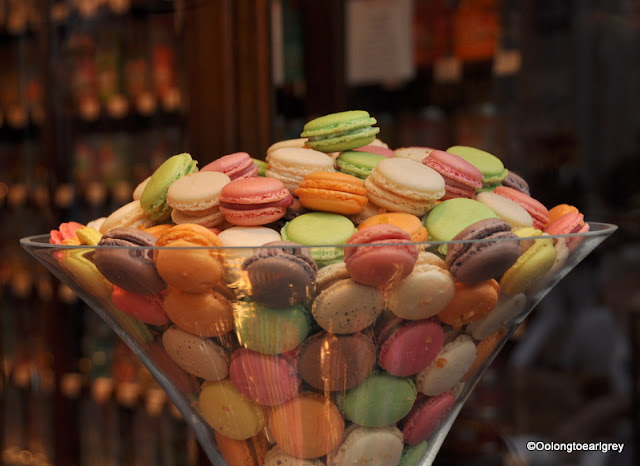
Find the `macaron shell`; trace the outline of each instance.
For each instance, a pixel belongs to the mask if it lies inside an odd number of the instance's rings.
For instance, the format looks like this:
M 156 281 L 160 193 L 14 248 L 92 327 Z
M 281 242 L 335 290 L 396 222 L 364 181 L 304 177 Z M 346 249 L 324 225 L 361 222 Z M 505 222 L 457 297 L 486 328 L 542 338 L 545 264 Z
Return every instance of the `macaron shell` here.
M 476 356 L 476 347 L 471 337 L 465 335 L 461 335 L 451 342 L 444 345 L 439 353 L 431 364 L 419 373 L 416 377 L 416 387 L 419 392 L 429 396 L 436 396 L 450 389 L 460 381 L 472 364 Z
M 518 315 L 523 310 L 527 300 L 526 296 L 522 293 L 512 296 L 501 295 L 495 308 L 483 318 L 469 324 L 466 328 L 466 332 L 470 334 L 475 340 L 483 340 L 493 334 Z
M 140 321 L 152 325 L 162 326 L 168 323 L 169 319 L 164 310 L 163 298 L 161 293 L 153 295 L 145 295 L 133 293 L 114 285 L 111 297 L 113 303 L 119 310 Z
M 205 172 L 209 171 L 222 173 L 226 175 L 231 179 L 255 177 L 258 176 L 258 168 L 248 153 L 244 152 L 238 152 L 223 156 L 204 166 L 200 171 Z
M 234 385 L 243 395 L 261 405 L 272 406 L 280 404 L 294 397 L 297 393 L 301 383 L 294 367 L 282 356 L 262 354 L 243 347 L 233 353 L 229 369 L 229 376 Z
M 476 346 L 476 356 L 473 362 L 461 380 L 462 383 L 472 379 L 489 359 L 490 358 L 495 355 L 495 350 L 506 335 L 506 329 L 501 328 L 486 338 L 478 342 Z
M 265 434 L 261 432 L 257 435 L 245 440 L 235 440 L 216 432 L 215 437 L 217 447 L 226 462 L 231 465 L 256 466 L 262 466 L 269 449 L 269 444 Z
M 197 336 L 183 330 L 175 326 L 171 326 L 165 330 L 162 336 L 162 344 L 168 355 L 182 368 L 187 372 L 203 379 L 216 381 L 225 379 L 228 375 L 229 369 L 229 359 L 224 349 L 218 344 L 210 339 Z
M 496 280 L 492 279 L 481 283 L 468 285 L 461 282 L 456 282 L 456 290 L 454 296 L 447 306 L 438 314 L 438 318 L 444 323 L 450 325 L 456 330 L 467 324 L 482 318 L 490 312 L 496 306 L 499 296 L 500 286 Z
M 265 354 L 279 354 L 293 350 L 305 339 L 310 330 L 310 317 L 303 305 L 297 305 L 285 308 L 275 309 L 262 306 L 254 302 L 245 302 L 239 301 L 234 303 L 235 330 L 241 345 L 258 352 Z
M 316 458 L 326 455 L 340 444 L 344 431 L 344 421 L 336 406 L 332 401 L 314 393 L 307 392 L 299 395 L 292 399 L 274 408 L 269 415 L 269 428 L 277 445 L 290 455 L 301 458 Z
M 379 224 L 391 224 L 399 227 L 409 234 L 412 242 L 424 242 L 427 238 L 427 230 L 422 224 L 420 218 L 415 215 L 397 212 L 387 212 L 389 213 L 378 214 L 370 217 L 362 221 L 358 226 L 359 230 L 372 225 Z
M 519 204 L 505 197 L 493 192 L 481 192 L 476 194 L 475 199 L 489 207 L 503 220 L 509 223 L 514 229 L 533 226 L 533 219 L 529 213 Z
M 417 405 L 403 422 L 403 426 L 402 430 L 405 443 L 412 446 L 418 444 L 431 436 L 444 421 L 452 410 L 455 404 L 455 397 L 449 392 L 445 392 L 438 396 L 432 397 Z
M 387 308 L 400 318 L 411 320 L 425 319 L 436 315 L 450 303 L 455 293 L 455 283 L 443 260 L 429 252 L 421 252 L 411 274 L 403 280 L 396 282 L 386 290 L 385 296 Z
M 358 332 L 373 324 L 384 308 L 384 297 L 382 292 L 375 288 L 358 283 L 351 279 L 337 282 L 320 293 L 313 302 L 312 309 L 313 316 L 318 325 L 329 332 L 339 334 L 348 334 Z
M 104 234 L 110 230 L 119 227 L 130 227 L 134 228 L 141 227 L 150 227 L 155 223 L 145 212 L 141 206 L 139 201 L 134 200 L 117 209 L 113 212 L 104 220 L 100 226 L 99 231 Z
M 438 354 L 444 341 L 444 331 L 439 323 L 427 320 L 413 321 L 400 325 L 387 336 L 380 346 L 378 358 L 378 365 L 392 375 L 404 377 L 416 374 L 427 367 Z
M 355 214 L 361 211 L 363 207 L 368 201 L 362 181 L 356 177 L 344 173 L 334 172 L 315 172 L 305 176 L 299 188 L 294 191 L 303 206 L 312 210 L 332 212 L 345 215 Z
M 319 459 L 305 459 L 292 456 L 287 453 L 278 446 L 276 444 L 266 455 L 263 466 L 326 466 L 325 462 Z
M 482 188 L 482 174 L 476 167 L 459 156 L 455 154 L 437 150 L 433 150 L 422 162 L 422 163 L 438 172 L 445 180 L 447 186 L 447 190 L 450 190 L 450 186 L 463 188 L 478 189 Z
M 394 150 L 394 157 L 405 158 L 410 159 L 420 163 L 435 149 L 427 147 L 419 147 L 414 146 L 410 147 L 406 147 L 400 148 Z
M 377 122 L 365 111 L 356 110 L 329 114 L 312 120 L 305 124 L 301 137 L 309 138 L 306 145 L 320 151 L 327 152 L 345 151 L 369 144 L 374 141 L 376 135 L 380 129 L 371 126 Z
M 223 173 L 213 172 L 206 172 L 200 171 L 180 178 L 170 185 L 167 192 L 167 202 L 173 209 L 177 209 L 181 211 L 194 212 L 205 211 L 219 204 L 219 197 L 223 187 L 231 181 L 229 177 Z
M 549 223 L 548 210 L 543 204 L 530 196 L 514 189 L 504 186 L 499 186 L 493 190 L 493 192 L 515 202 L 524 208 L 531 216 L 533 220 L 533 227 L 542 230 Z
M 584 215 L 578 212 L 567 212 L 553 221 L 547 224 L 544 229 L 544 232 L 550 235 L 558 235 L 575 233 L 579 232 L 584 224 Z
M 338 245 L 346 243 L 356 230 L 355 226 L 349 219 L 344 216 L 337 214 L 325 212 L 311 212 L 297 217 L 288 223 L 281 233 L 285 239 L 305 245 Z
M 484 186 L 497 183 L 505 179 L 508 173 L 500 159 L 492 154 L 473 147 L 463 146 L 451 146 L 445 151 L 458 155 L 473 165 L 482 173 Z
M 298 370 L 304 381 L 316 389 L 326 391 L 340 391 L 354 388 L 368 377 L 373 369 L 376 359 L 376 350 L 371 336 L 367 333 L 356 333 L 348 335 L 339 335 L 322 331 L 313 335 L 302 343 L 298 356 Z
M 356 151 L 342 151 L 337 158 L 335 164 L 341 172 L 355 176 L 361 179 L 364 179 L 370 175 L 372 171 L 379 162 L 385 159 L 385 156 L 360 150 Z
M 429 233 L 430 239 L 438 241 L 450 241 L 461 231 L 468 226 L 480 220 L 488 218 L 498 218 L 495 212 L 484 204 L 472 199 L 457 198 L 455 199 L 445 200 L 438 204 L 431 210 L 423 221 Z
M 236 440 L 243 440 L 257 435 L 262 429 L 266 422 L 266 416 L 262 407 L 246 398 L 237 390 L 229 379 L 218 381 L 210 381 L 203 383 L 199 398 L 199 406 L 202 416 L 216 432 Z
M 396 426 L 389 426 L 374 428 L 364 427 L 353 425 L 345 433 L 345 438 L 339 448 L 328 455 L 327 460 L 327 466 L 358 465 L 366 464 L 380 466 L 397 466 L 402 455 L 403 445 L 402 433 Z
M 269 163 L 269 167 L 266 172 L 266 176 L 280 180 L 285 186 L 292 193 L 298 188 L 305 175 L 318 171 L 334 171 L 334 162 L 332 158 L 323 152 L 305 148 L 282 148 L 274 151 L 270 154 Z
M 290 139 L 278 141 L 274 143 L 268 148 L 266 154 L 265 159 L 268 163 L 271 153 L 278 149 L 285 148 L 304 148 L 308 138 L 293 138 L 295 139 Z
M 428 449 L 428 444 L 425 440 L 415 445 L 405 445 L 403 451 L 402 456 L 397 466 L 417 466 L 425 455 Z
M 409 413 L 417 395 L 415 384 L 411 378 L 396 377 L 384 372 L 374 372 L 363 382 L 356 387 L 346 392 L 341 400 L 341 408 L 346 418 L 359 425 L 367 427 L 378 427 L 387 426 L 399 421 Z
M 234 325 L 232 304 L 221 293 L 211 290 L 205 293 L 194 293 L 186 292 L 174 287 L 169 287 L 166 292 L 164 303 L 165 311 L 173 323 L 187 332 L 202 337 L 215 337 L 224 335 L 232 330 Z

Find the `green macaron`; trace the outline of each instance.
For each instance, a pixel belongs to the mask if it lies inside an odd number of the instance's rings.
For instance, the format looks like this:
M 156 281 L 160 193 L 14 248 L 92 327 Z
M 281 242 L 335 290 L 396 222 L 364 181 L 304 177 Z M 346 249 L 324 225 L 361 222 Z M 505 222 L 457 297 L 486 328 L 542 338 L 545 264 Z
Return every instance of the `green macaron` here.
M 367 145 L 373 141 L 380 129 L 372 126 L 377 122 L 375 118 L 371 117 L 367 111 L 355 110 L 330 114 L 314 119 L 306 123 L 300 136 L 308 139 L 306 145 L 316 150 L 327 153 L 332 152 L 344 151 Z
M 197 161 L 193 160 L 190 154 L 186 153 L 182 153 L 169 158 L 159 166 L 151 176 L 141 195 L 140 203 L 146 214 L 151 219 L 157 221 L 163 221 L 168 219 L 171 213 L 171 208 L 167 203 L 166 198 L 169 186 L 178 179 L 191 173 L 197 172 Z
M 310 253 L 312 257 L 320 267 L 342 260 L 344 253 L 344 248 L 334 246 L 344 244 L 357 230 L 353 222 L 343 215 L 326 212 L 309 212 L 301 215 L 286 223 L 280 232 L 283 240 L 296 242 L 306 246 L 327 246 L 325 247 L 310 247 Z
M 347 391 L 339 400 L 339 404 L 345 417 L 356 424 L 367 427 L 377 427 L 386 426 L 397 422 L 407 415 L 411 409 L 417 396 L 417 390 L 412 378 L 397 377 L 384 372 L 374 372 L 363 382 L 354 388 Z
M 405 445 L 400 461 L 398 466 L 416 466 L 420 464 L 422 460 L 428 449 L 428 444 L 425 440 L 415 445 Z
M 268 168 L 268 163 L 262 160 L 254 158 L 252 158 L 253 162 L 255 163 L 258 168 L 258 175 L 261 176 L 266 176 L 266 172 Z
M 234 318 L 236 323 L 235 328 L 238 339 L 243 346 L 263 354 L 280 354 L 294 349 L 306 338 L 311 328 L 311 316 L 304 306 L 300 304 L 282 308 L 273 308 L 264 306 L 252 301 L 238 301 L 234 306 Z
M 445 151 L 461 157 L 476 167 L 482 173 L 482 182 L 483 186 L 495 185 L 505 179 L 508 173 L 501 160 L 497 157 L 487 152 L 476 148 L 465 146 L 452 146 Z
M 372 170 L 380 161 L 387 158 L 381 155 L 363 151 L 343 151 L 336 160 L 336 164 L 340 171 L 357 177 L 363 179 L 370 175 Z

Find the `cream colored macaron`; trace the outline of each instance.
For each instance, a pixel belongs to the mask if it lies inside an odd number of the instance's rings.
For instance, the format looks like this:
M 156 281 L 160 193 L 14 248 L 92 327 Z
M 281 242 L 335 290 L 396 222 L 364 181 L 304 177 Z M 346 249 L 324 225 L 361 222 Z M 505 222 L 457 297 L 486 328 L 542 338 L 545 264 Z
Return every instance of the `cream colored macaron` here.
M 492 209 L 500 218 L 508 223 L 515 229 L 533 226 L 533 219 L 529 213 L 520 205 L 513 201 L 505 197 L 492 192 L 481 192 L 476 194 L 475 199 Z
M 163 333 L 162 342 L 165 350 L 171 359 L 187 372 L 201 378 L 208 380 L 223 380 L 228 376 L 229 358 L 224 349 L 218 344 L 211 339 L 198 336 L 192 334 L 175 326 L 171 326 Z
M 319 171 L 334 171 L 334 161 L 329 155 L 312 149 L 304 148 L 295 148 L 285 147 L 273 151 L 270 155 L 268 163 L 269 167 L 266 172 L 267 176 L 275 178 L 283 182 L 289 191 L 293 193 L 298 188 L 300 183 L 307 174 Z

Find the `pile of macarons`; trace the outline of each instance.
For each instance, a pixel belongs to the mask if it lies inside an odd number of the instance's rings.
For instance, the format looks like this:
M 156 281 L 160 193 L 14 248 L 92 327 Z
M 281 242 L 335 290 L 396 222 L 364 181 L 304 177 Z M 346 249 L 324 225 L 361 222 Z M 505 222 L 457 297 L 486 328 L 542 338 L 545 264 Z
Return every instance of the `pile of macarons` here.
M 300 138 L 273 143 L 263 161 L 242 152 L 226 155 L 199 169 L 189 153 L 171 156 L 135 190 L 132 201 L 105 218 L 83 225 L 69 221 L 50 233 L 51 243 L 96 246 L 93 255 L 81 255 L 76 250 L 57 256 L 61 264 L 88 291 L 104 300 L 107 306 L 143 324 L 165 353 L 164 366 L 187 377 L 180 389 L 195 396 L 197 410 L 215 431 L 218 447 L 229 464 L 387 465 L 412 464 L 426 452 L 427 442 L 465 394 L 465 383 L 480 372 L 530 303 L 579 246 L 581 236 L 561 236 L 590 230 L 578 208 L 564 204 L 548 209 L 531 195 L 526 180 L 505 168 L 496 156 L 476 148 L 457 145 L 444 150 L 421 147 L 390 149 L 377 138 L 376 120 L 362 110 L 326 115 L 306 123 Z

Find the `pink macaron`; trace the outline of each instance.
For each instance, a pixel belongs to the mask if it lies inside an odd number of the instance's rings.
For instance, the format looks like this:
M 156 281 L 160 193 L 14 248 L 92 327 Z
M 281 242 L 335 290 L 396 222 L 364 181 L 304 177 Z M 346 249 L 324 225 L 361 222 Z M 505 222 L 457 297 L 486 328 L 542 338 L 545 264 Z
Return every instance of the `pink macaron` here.
M 258 168 L 248 153 L 244 152 L 231 153 L 211 162 L 203 167 L 200 171 L 214 171 L 224 173 L 232 180 L 243 178 L 258 177 Z
M 262 405 L 272 406 L 280 404 L 294 397 L 298 392 L 301 382 L 293 364 L 284 357 L 280 355 L 263 354 L 246 348 L 238 348 L 232 355 L 229 370 L 229 377 L 236 388 L 246 397 Z
M 385 147 L 377 145 L 370 144 L 364 146 L 353 149 L 354 151 L 358 151 L 371 153 L 384 156 L 385 157 L 394 157 L 394 151 Z
M 447 417 L 455 405 L 455 398 L 451 392 L 447 391 L 437 396 L 432 397 L 422 396 L 418 396 L 411 411 L 401 422 L 403 437 L 406 444 L 411 445 L 415 445 L 426 439 L 434 433 Z
M 414 321 L 408 321 L 392 316 L 377 325 L 378 333 L 378 365 L 390 374 L 401 377 L 412 376 L 424 369 L 435 359 L 443 345 L 445 335 L 442 326 L 436 321 L 429 319 Z
M 499 186 L 495 188 L 493 192 L 513 201 L 523 207 L 531 216 L 533 220 L 533 227 L 540 230 L 544 230 L 545 226 L 549 223 L 549 211 L 541 202 L 522 192 L 506 186 Z
M 409 275 L 414 268 L 418 255 L 418 249 L 416 245 L 411 243 L 411 236 L 404 230 L 394 224 L 375 224 L 359 230 L 351 236 L 347 243 L 353 245 L 366 245 L 355 247 L 345 247 L 344 262 L 353 280 L 362 284 L 375 287 L 388 285 Z
M 85 226 L 77 222 L 72 221 L 70 222 L 61 223 L 57 230 L 50 230 L 50 238 L 49 242 L 52 244 L 62 244 L 64 240 L 70 239 L 76 236 L 76 231 L 84 227 Z
M 433 150 L 428 156 L 423 159 L 422 163 L 436 171 L 445 179 L 445 194 L 442 200 L 461 197 L 468 198 L 472 198 L 476 191 L 482 187 L 482 173 L 473 165 L 458 155 L 439 150 Z
M 264 225 L 278 220 L 284 216 L 289 206 L 293 203 L 293 196 L 280 180 L 268 177 L 254 177 L 252 178 L 240 178 L 232 181 L 223 187 L 220 194 L 220 210 L 229 223 L 241 226 L 255 226 Z
M 572 211 L 563 215 L 546 225 L 544 232 L 550 235 L 560 235 L 567 234 L 584 233 L 590 231 L 590 227 L 588 223 L 584 221 L 584 215 L 581 213 Z M 581 241 L 583 239 L 579 237 L 567 237 L 565 241 L 569 251 L 573 251 Z

